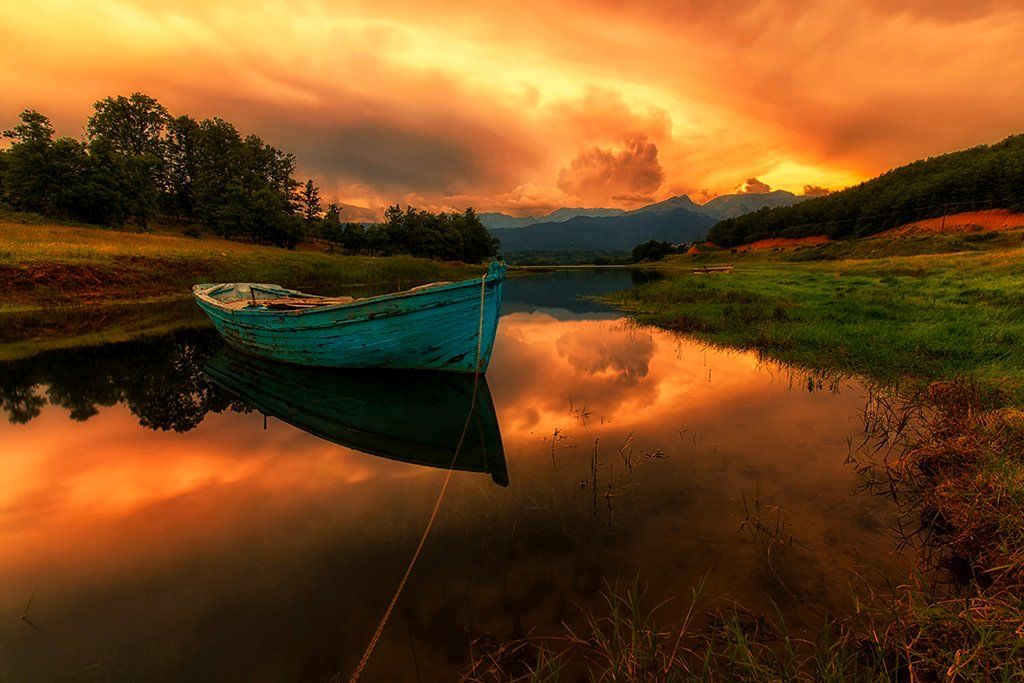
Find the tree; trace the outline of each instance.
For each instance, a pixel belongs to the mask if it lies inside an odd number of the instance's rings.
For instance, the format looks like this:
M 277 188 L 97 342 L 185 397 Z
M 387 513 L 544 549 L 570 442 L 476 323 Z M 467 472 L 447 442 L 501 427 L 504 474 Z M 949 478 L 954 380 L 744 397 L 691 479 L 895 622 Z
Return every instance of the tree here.
M 155 99 L 141 93 L 134 93 L 128 97 L 121 96 L 104 98 L 94 104 L 94 113 L 89 119 L 86 130 L 90 141 L 101 139 L 107 142 L 113 151 L 128 156 L 142 156 L 147 155 L 159 159 L 163 157 L 163 135 L 169 120 L 168 111 Z
M 676 249 L 672 243 L 664 241 L 650 240 L 649 241 L 636 245 L 632 251 L 632 259 L 634 263 L 645 261 L 657 261 L 662 260 L 668 254 L 676 253 Z
M 311 222 L 320 216 L 321 210 L 319 190 L 314 184 L 312 179 L 308 179 L 300 195 L 300 206 L 301 214 L 307 222 Z
M 6 200 L 14 209 L 43 213 L 53 213 L 55 209 L 52 203 L 52 192 L 54 185 L 51 148 L 53 144 L 54 129 L 46 116 L 34 110 L 25 110 L 19 116 L 21 123 L 12 129 L 3 132 L 3 137 L 13 140 L 11 147 L 4 153 L 4 173 L 3 186 Z
M 169 118 L 166 128 L 163 203 L 164 211 L 176 219 L 191 222 L 195 220 L 195 208 L 194 185 L 198 170 L 198 137 L 199 123 L 188 115 Z
M 88 119 L 87 130 L 90 151 L 107 158 L 112 162 L 105 167 L 114 175 L 111 179 L 118 189 L 126 217 L 133 218 L 144 228 L 157 211 L 162 189 L 162 176 L 164 169 L 164 134 L 169 118 L 167 110 L 153 98 L 140 93 L 134 93 L 129 97 L 108 97 L 95 103 L 93 115 Z

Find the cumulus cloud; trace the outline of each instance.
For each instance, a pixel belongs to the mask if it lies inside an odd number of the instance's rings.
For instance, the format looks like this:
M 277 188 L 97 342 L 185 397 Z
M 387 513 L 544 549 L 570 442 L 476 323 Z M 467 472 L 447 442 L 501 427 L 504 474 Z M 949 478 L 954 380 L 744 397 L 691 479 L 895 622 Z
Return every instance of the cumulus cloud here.
M 745 194 L 765 194 L 770 192 L 771 188 L 768 184 L 761 181 L 757 178 L 748 178 L 738 193 Z
M 658 149 L 656 144 L 647 140 L 643 135 L 625 142 L 619 150 L 594 147 L 581 150 L 559 173 L 557 185 L 565 193 L 576 196 L 587 202 L 599 202 L 611 198 L 621 203 L 639 203 L 651 200 L 664 181 L 665 173 L 658 159 Z
M 831 190 L 825 187 L 816 185 L 805 185 L 803 189 L 803 196 L 813 197 L 824 196 L 830 194 Z

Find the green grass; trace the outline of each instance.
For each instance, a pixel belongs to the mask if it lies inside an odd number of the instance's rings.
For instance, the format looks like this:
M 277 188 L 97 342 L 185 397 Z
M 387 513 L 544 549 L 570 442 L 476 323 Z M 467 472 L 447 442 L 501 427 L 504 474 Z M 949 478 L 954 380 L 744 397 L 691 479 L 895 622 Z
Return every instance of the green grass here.
M 141 233 L 45 223 L 9 216 L 0 222 L 0 285 L 5 293 L 0 312 L 34 310 L 66 305 L 137 301 L 172 295 L 188 296 L 190 286 L 198 282 L 245 281 L 271 282 L 330 294 L 346 284 L 413 283 L 455 278 L 479 272 L 478 268 L 456 264 L 447 264 L 405 256 L 386 257 L 348 256 L 303 249 L 291 251 L 212 238 L 197 239 L 166 232 Z
M 698 258 L 680 257 L 665 264 L 671 277 L 615 295 L 612 299 L 640 321 L 685 333 L 718 345 L 755 350 L 780 361 L 815 368 L 856 373 L 885 383 L 908 377 L 928 381 L 966 375 L 992 385 L 1001 384 L 1020 397 L 1024 381 L 1024 248 L 1000 250 L 833 260 L 790 260 L 802 251 L 759 254 L 718 254 Z M 734 262 L 735 273 L 693 276 L 688 268 L 708 262 Z M 853 251 L 859 247 L 845 245 L 844 250 Z
M 612 297 L 641 321 L 672 329 L 718 345 L 755 350 L 773 359 L 812 368 L 858 374 L 885 388 L 874 393 L 874 415 L 866 414 L 866 438 L 854 462 L 904 512 L 904 529 L 913 530 L 927 577 L 913 578 L 864 612 L 869 619 L 829 645 L 816 644 L 806 659 L 795 661 L 786 644 L 762 645 L 732 628 L 706 650 L 743 665 L 725 677 L 745 680 L 812 679 L 1021 680 L 1024 676 L 1024 640 L 1021 636 L 1024 597 L 1024 411 L 1024 265 L 1019 233 L 855 240 L 810 247 L 748 253 L 720 251 L 673 259 L 661 266 L 670 277 Z M 691 268 L 704 263 L 733 263 L 732 274 L 692 275 Z

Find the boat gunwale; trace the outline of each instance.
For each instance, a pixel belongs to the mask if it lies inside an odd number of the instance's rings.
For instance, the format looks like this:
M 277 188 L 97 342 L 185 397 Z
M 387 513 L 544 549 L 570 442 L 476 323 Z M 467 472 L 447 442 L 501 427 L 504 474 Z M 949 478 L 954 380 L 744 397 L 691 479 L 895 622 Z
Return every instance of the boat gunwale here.
M 277 287 L 282 290 L 320 298 L 331 298 L 318 295 L 311 295 L 270 283 L 209 283 L 197 284 L 192 287 L 193 296 L 196 300 L 230 316 L 253 316 L 264 317 L 269 315 L 298 316 L 323 313 L 387 301 L 404 299 L 442 291 L 454 290 L 477 285 L 481 280 L 487 283 L 503 280 L 505 276 L 505 267 L 500 269 L 488 270 L 481 277 L 434 285 L 420 286 L 420 288 L 356 299 L 351 301 L 291 310 L 275 310 L 254 308 L 232 308 L 208 295 L 206 291 L 225 284 L 245 284 Z

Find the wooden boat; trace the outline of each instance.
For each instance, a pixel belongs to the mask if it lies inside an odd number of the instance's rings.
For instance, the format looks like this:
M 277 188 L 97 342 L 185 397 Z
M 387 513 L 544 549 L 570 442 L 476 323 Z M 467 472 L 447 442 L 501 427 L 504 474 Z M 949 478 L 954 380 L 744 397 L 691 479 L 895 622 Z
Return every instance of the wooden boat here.
M 487 371 L 500 311 L 505 271 L 504 263 L 492 263 L 483 277 L 450 283 L 435 283 L 392 294 L 363 298 L 316 296 L 270 284 L 240 283 L 194 285 L 193 296 L 230 346 L 251 355 L 295 364 L 328 367 L 426 369 L 469 373 Z
M 473 403 L 473 377 L 456 373 L 407 370 L 385 371 L 299 367 L 258 359 L 225 346 L 208 361 L 204 371 L 216 384 L 258 410 L 323 439 L 368 454 L 431 467 L 449 468 L 468 418 L 466 436 L 453 467 L 458 470 L 489 473 L 495 483 L 504 486 L 509 483 L 498 422 L 485 377 L 480 377 Z

